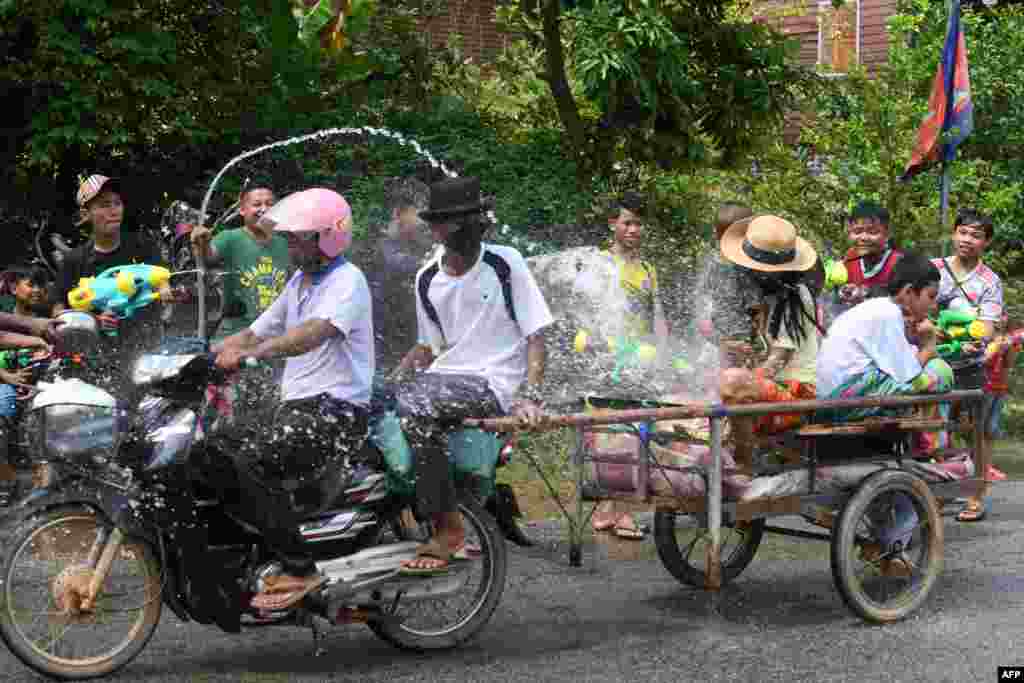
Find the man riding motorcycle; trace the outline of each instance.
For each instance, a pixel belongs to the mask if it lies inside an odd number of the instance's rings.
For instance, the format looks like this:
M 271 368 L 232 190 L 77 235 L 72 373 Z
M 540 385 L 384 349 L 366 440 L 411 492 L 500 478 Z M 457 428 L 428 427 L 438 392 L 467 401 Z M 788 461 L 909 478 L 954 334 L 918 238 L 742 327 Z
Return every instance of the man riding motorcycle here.
M 370 293 L 364 274 L 342 255 L 351 242 L 352 211 L 343 196 L 327 189 L 315 188 L 292 194 L 277 204 L 261 219 L 286 237 L 291 261 L 299 268 L 275 301 L 248 328 L 215 345 L 217 367 L 227 371 L 236 371 L 246 359 L 287 358 L 281 388 L 282 402 L 275 415 L 272 428 L 255 440 L 245 429 L 215 438 L 226 442 L 203 468 L 204 478 L 215 487 L 232 514 L 260 530 L 282 567 L 281 575 L 266 579 L 264 592 L 253 598 L 251 605 L 260 610 L 279 610 L 291 607 L 327 580 L 319 574 L 298 530 L 301 519 L 295 499 L 359 448 L 366 436 L 374 363 Z

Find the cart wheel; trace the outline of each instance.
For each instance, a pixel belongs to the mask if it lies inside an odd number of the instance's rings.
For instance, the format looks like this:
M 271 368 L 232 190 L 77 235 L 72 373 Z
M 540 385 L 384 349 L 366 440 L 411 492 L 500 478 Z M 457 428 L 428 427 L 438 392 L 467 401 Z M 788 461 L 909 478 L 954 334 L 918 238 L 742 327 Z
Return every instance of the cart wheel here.
M 667 570 L 680 582 L 696 587 L 705 587 L 705 551 L 710 540 L 707 529 L 702 527 L 696 516 L 665 509 L 658 509 L 654 518 L 654 540 L 659 557 Z M 758 519 L 748 522 L 742 522 L 735 526 L 722 526 L 721 554 L 721 580 L 723 585 L 735 579 L 753 560 L 764 533 L 765 519 Z
M 884 470 L 868 477 L 847 502 L 838 517 L 831 541 L 831 566 L 835 583 L 846 604 L 863 619 L 877 623 L 893 622 L 904 618 L 918 608 L 928 596 L 942 570 L 943 542 L 943 527 L 936 500 L 924 480 L 907 472 L 896 470 Z

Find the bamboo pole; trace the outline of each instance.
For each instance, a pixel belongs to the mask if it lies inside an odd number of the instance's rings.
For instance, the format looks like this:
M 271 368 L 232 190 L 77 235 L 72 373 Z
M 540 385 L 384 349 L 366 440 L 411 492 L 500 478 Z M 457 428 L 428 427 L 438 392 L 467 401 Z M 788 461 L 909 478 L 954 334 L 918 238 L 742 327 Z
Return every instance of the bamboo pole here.
M 462 423 L 466 427 L 499 432 L 548 430 L 567 427 L 704 418 L 765 415 L 783 413 L 809 413 L 821 410 L 835 410 L 880 407 L 909 407 L 942 403 L 956 403 L 973 400 L 980 400 L 985 394 L 980 390 L 966 390 L 935 394 L 859 398 L 853 399 L 815 400 L 734 405 L 713 404 L 702 402 L 662 408 L 617 410 L 607 409 L 584 413 L 575 413 L 563 415 L 545 415 L 541 423 L 535 426 L 529 425 L 517 417 L 467 419 Z

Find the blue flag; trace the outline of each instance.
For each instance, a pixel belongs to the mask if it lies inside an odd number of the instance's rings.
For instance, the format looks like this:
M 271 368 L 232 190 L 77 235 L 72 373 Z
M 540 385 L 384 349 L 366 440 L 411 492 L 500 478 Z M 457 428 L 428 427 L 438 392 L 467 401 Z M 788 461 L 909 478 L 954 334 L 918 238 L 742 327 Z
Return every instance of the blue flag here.
M 929 100 L 929 110 L 920 127 L 911 159 L 901 179 L 906 181 L 935 162 L 953 160 L 956 155 L 956 147 L 973 131 L 973 107 L 971 99 L 966 44 L 961 25 L 961 9 L 959 0 L 952 0 L 946 38 Z

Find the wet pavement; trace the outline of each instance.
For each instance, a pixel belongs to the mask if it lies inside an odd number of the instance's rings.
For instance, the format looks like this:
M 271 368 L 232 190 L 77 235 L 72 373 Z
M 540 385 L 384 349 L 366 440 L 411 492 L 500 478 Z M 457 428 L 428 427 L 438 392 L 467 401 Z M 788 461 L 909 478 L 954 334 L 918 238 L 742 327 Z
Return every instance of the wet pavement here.
M 982 524 L 966 525 L 947 517 L 945 571 L 927 603 L 907 621 L 887 626 L 869 626 L 848 611 L 832 584 L 825 544 L 801 557 L 766 552 L 717 597 L 679 584 L 658 563 L 649 540 L 618 553 L 612 544 L 589 545 L 582 570 L 567 567 L 564 546 L 548 542 L 527 551 L 512 547 L 508 587 L 491 623 L 474 642 L 455 651 L 422 655 L 399 652 L 358 625 L 329 632 L 326 655 L 315 658 L 309 630 L 268 628 L 232 637 L 211 627 L 180 623 L 168 610 L 149 648 L 117 678 L 158 683 L 185 681 L 488 681 L 787 681 L 994 681 L 997 665 L 1024 664 L 1020 643 L 1024 628 L 1024 483 L 997 484 L 992 517 Z M 0 680 L 15 681 L 39 680 L 4 650 L 0 654 Z

